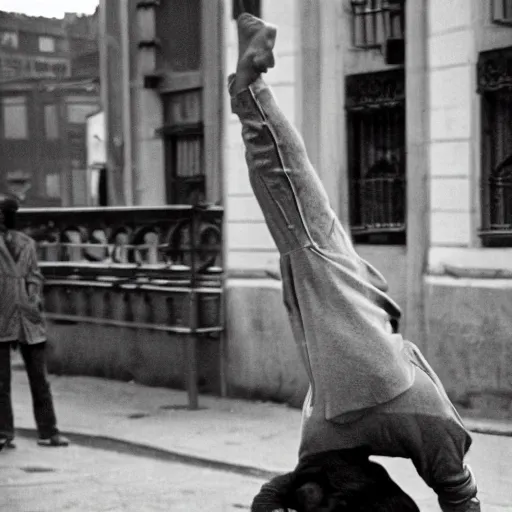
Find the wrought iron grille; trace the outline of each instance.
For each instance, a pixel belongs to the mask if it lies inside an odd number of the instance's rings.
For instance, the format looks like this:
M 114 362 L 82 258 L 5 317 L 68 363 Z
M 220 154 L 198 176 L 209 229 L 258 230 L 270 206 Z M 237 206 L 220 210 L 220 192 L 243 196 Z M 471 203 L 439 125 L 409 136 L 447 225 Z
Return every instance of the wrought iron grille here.
M 394 39 L 404 39 L 405 29 L 405 0 L 350 0 L 352 12 L 352 43 L 355 48 L 366 49 L 374 49 L 381 48 L 387 40 Z
M 46 279 L 44 289 L 45 317 L 53 323 L 76 324 L 135 330 L 141 332 L 161 332 L 170 334 L 169 340 L 180 341 L 184 347 L 186 384 L 188 391 L 190 408 L 198 409 L 198 383 L 197 344 L 199 337 L 207 336 L 217 339 L 224 327 L 222 241 L 222 224 L 223 210 L 219 207 L 194 207 L 185 205 L 147 208 L 83 208 L 26 209 L 19 212 L 18 228 L 36 240 L 41 269 Z
M 490 212 L 490 229 L 500 231 L 506 230 L 509 231 L 512 229 L 512 176 L 500 177 L 491 176 L 489 180 L 490 201 L 491 205 Z
M 406 197 L 405 149 L 405 97 L 404 74 L 400 69 L 395 71 L 361 75 L 347 76 L 348 144 L 350 188 L 350 209 L 352 234 L 361 241 L 365 241 L 372 235 L 386 235 L 398 243 L 405 243 Z
M 359 192 L 362 198 L 361 219 L 360 223 L 366 231 L 379 231 L 402 230 L 405 225 L 405 206 L 404 202 L 405 192 L 405 179 L 401 176 L 392 176 L 388 177 L 366 178 L 359 181 Z
M 94 279 L 104 276 L 134 282 L 138 279 L 161 279 L 184 283 L 216 279 L 222 266 L 221 259 L 223 210 L 219 207 L 197 207 L 181 205 L 149 208 L 58 208 L 21 210 L 18 217 L 18 229 L 23 230 L 37 242 L 38 256 L 44 274 L 48 277 L 68 277 Z
M 479 60 L 478 69 L 478 81 L 482 104 L 482 153 L 481 180 L 482 228 L 480 232 L 484 245 L 512 245 L 512 48 L 482 53 Z

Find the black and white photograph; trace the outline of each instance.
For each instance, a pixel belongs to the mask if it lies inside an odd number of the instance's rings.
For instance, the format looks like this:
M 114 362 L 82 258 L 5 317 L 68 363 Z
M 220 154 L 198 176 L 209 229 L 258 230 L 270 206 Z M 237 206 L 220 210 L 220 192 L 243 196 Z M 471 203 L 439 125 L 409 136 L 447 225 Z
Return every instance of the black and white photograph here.
M 512 512 L 512 0 L 0 0 L 0 512 Z

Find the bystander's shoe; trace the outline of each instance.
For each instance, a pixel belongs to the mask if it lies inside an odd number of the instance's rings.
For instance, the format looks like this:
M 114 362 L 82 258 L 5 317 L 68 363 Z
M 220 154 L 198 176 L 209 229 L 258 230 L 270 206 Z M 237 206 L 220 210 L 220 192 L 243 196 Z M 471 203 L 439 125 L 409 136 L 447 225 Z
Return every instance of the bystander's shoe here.
M 48 438 L 39 438 L 37 443 L 39 446 L 50 447 L 64 447 L 69 445 L 69 440 L 65 437 L 60 434 L 56 434 Z
M 7 438 L 1 438 L 0 441 L 0 451 L 2 451 L 4 449 L 14 449 L 16 448 L 16 444 L 14 443 L 13 439 Z

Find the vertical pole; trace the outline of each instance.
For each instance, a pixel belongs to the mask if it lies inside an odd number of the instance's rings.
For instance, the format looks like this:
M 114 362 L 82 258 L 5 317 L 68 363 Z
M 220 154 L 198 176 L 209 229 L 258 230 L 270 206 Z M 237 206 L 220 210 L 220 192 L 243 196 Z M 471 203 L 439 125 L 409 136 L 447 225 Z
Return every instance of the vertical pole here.
M 100 70 L 100 93 L 101 105 L 104 115 L 104 121 L 105 127 L 108 126 L 108 120 L 109 116 L 108 109 L 109 85 L 108 70 L 108 47 L 107 14 L 106 16 L 107 8 L 107 0 L 100 0 L 99 13 L 99 50 L 100 60 L 99 64 Z
M 197 364 L 197 342 L 196 335 L 194 332 L 184 336 L 186 362 L 187 368 L 187 387 L 189 402 L 189 410 L 198 410 L 198 388 L 197 383 L 198 379 Z M 191 307 L 197 309 L 194 290 L 192 290 L 190 303 Z
M 197 337 L 198 315 L 198 301 L 196 271 L 196 250 L 195 235 L 198 231 L 199 223 L 199 210 L 194 207 L 191 214 L 189 244 L 191 273 L 189 303 L 190 334 L 185 337 L 186 348 L 187 372 L 187 384 L 189 399 L 189 408 L 192 410 L 198 410 L 198 391 L 197 384 L 198 380 L 197 359 Z
M 406 124 L 407 166 L 407 302 L 405 322 L 405 331 L 407 338 L 416 343 L 425 352 L 427 348 L 427 331 L 424 290 L 424 275 L 427 269 L 429 242 L 429 171 L 428 148 L 429 129 L 428 108 L 428 64 L 427 55 L 428 33 L 427 25 L 428 15 L 428 0 L 407 0 L 406 5 Z
M 346 152 L 346 132 L 344 120 L 345 108 L 344 100 L 345 90 L 345 80 L 343 64 L 343 43 L 344 31 L 342 24 L 344 8 L 341 2 L 324 1 L 320 2 L 319 22 L 320 54 L 320 96 L 319 100 L 320 112 L 320 121 L 318 127 L 320 137 L 319 142 L 319 166 L 318 171 L 325 186 L 333 209 L 344 224 L 348 225 L 348 195 L 346 191 L 348 182 Z
M 300 15 L 299 19 L 301 52 L 300 53 L 300 68 L 301 84 L 298 104 L 301 108 L 299 115 L 300 122 L 298 123 L 307 149 L 309 158 L 315 168 L 319 171 L 320 161 L 320 131 L 321 93 L 320 89 L 321 61 L 321 40 L 320 9 L 319 0 L 302 0 L 300 8 Z
M 220 389 L 221 397 L 227 397 L 229 392 L 228 383 L 228 357 L 229 353 L 228 348 L 228 342 L 226 329 L 227 293 L 227 271 L 226 266 L 227 260 L 226 258 L 227 250 L 225 246 L 225 235 L 224 237 L 226 221 L 225 216 L 225 211 L 223 211 L 221 222 L 221 252 L 220 263 L 222 271 L 220 286 L 221 287 L 219 300 L 220 304 L 219 312 L 220 316 L 219 321 L 219 325 L 222 329 L 219 336 L 220 348 Z
M 202 50 L 203 94 L 203 110 L 202 114 L 204 130 L 204 150 L 201 162 L 201 166 L 206 178 L 206 201 L 211 204 L 220 204 L 223 197 L 222 161 L 222 102 L 224 90 L 223 86 L 222 61 L 222 33 L 223 13 L 221 0 L 203 0 L 201 21 L 202 25 Z

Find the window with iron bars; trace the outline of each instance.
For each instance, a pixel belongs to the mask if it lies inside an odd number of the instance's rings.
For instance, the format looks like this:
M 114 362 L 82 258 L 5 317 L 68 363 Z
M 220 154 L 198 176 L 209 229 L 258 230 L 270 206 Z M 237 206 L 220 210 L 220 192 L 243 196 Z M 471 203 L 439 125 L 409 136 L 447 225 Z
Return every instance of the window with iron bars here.
M 405 0 L 350 0 L 352 15 L 352 43 L 355 48 L 364 49 L 381 49 L 388 40 L 403 40 L 405 33 Z
M 505 49 L 481 53 L 478 66 L 478 81 L 481 98 L 482 148 L 481 155 L 481 191 L 482 223 L 480 234 L 484 246 L 512 246 L 512 47 Z
M 405 106 L 405 81 L 403 69 L 369 74 L 347 76 L 347 120 L 350 198 L 350 218 L 352 235 L 357 243 L 374 243 L 405 244 L 406 209 Z

